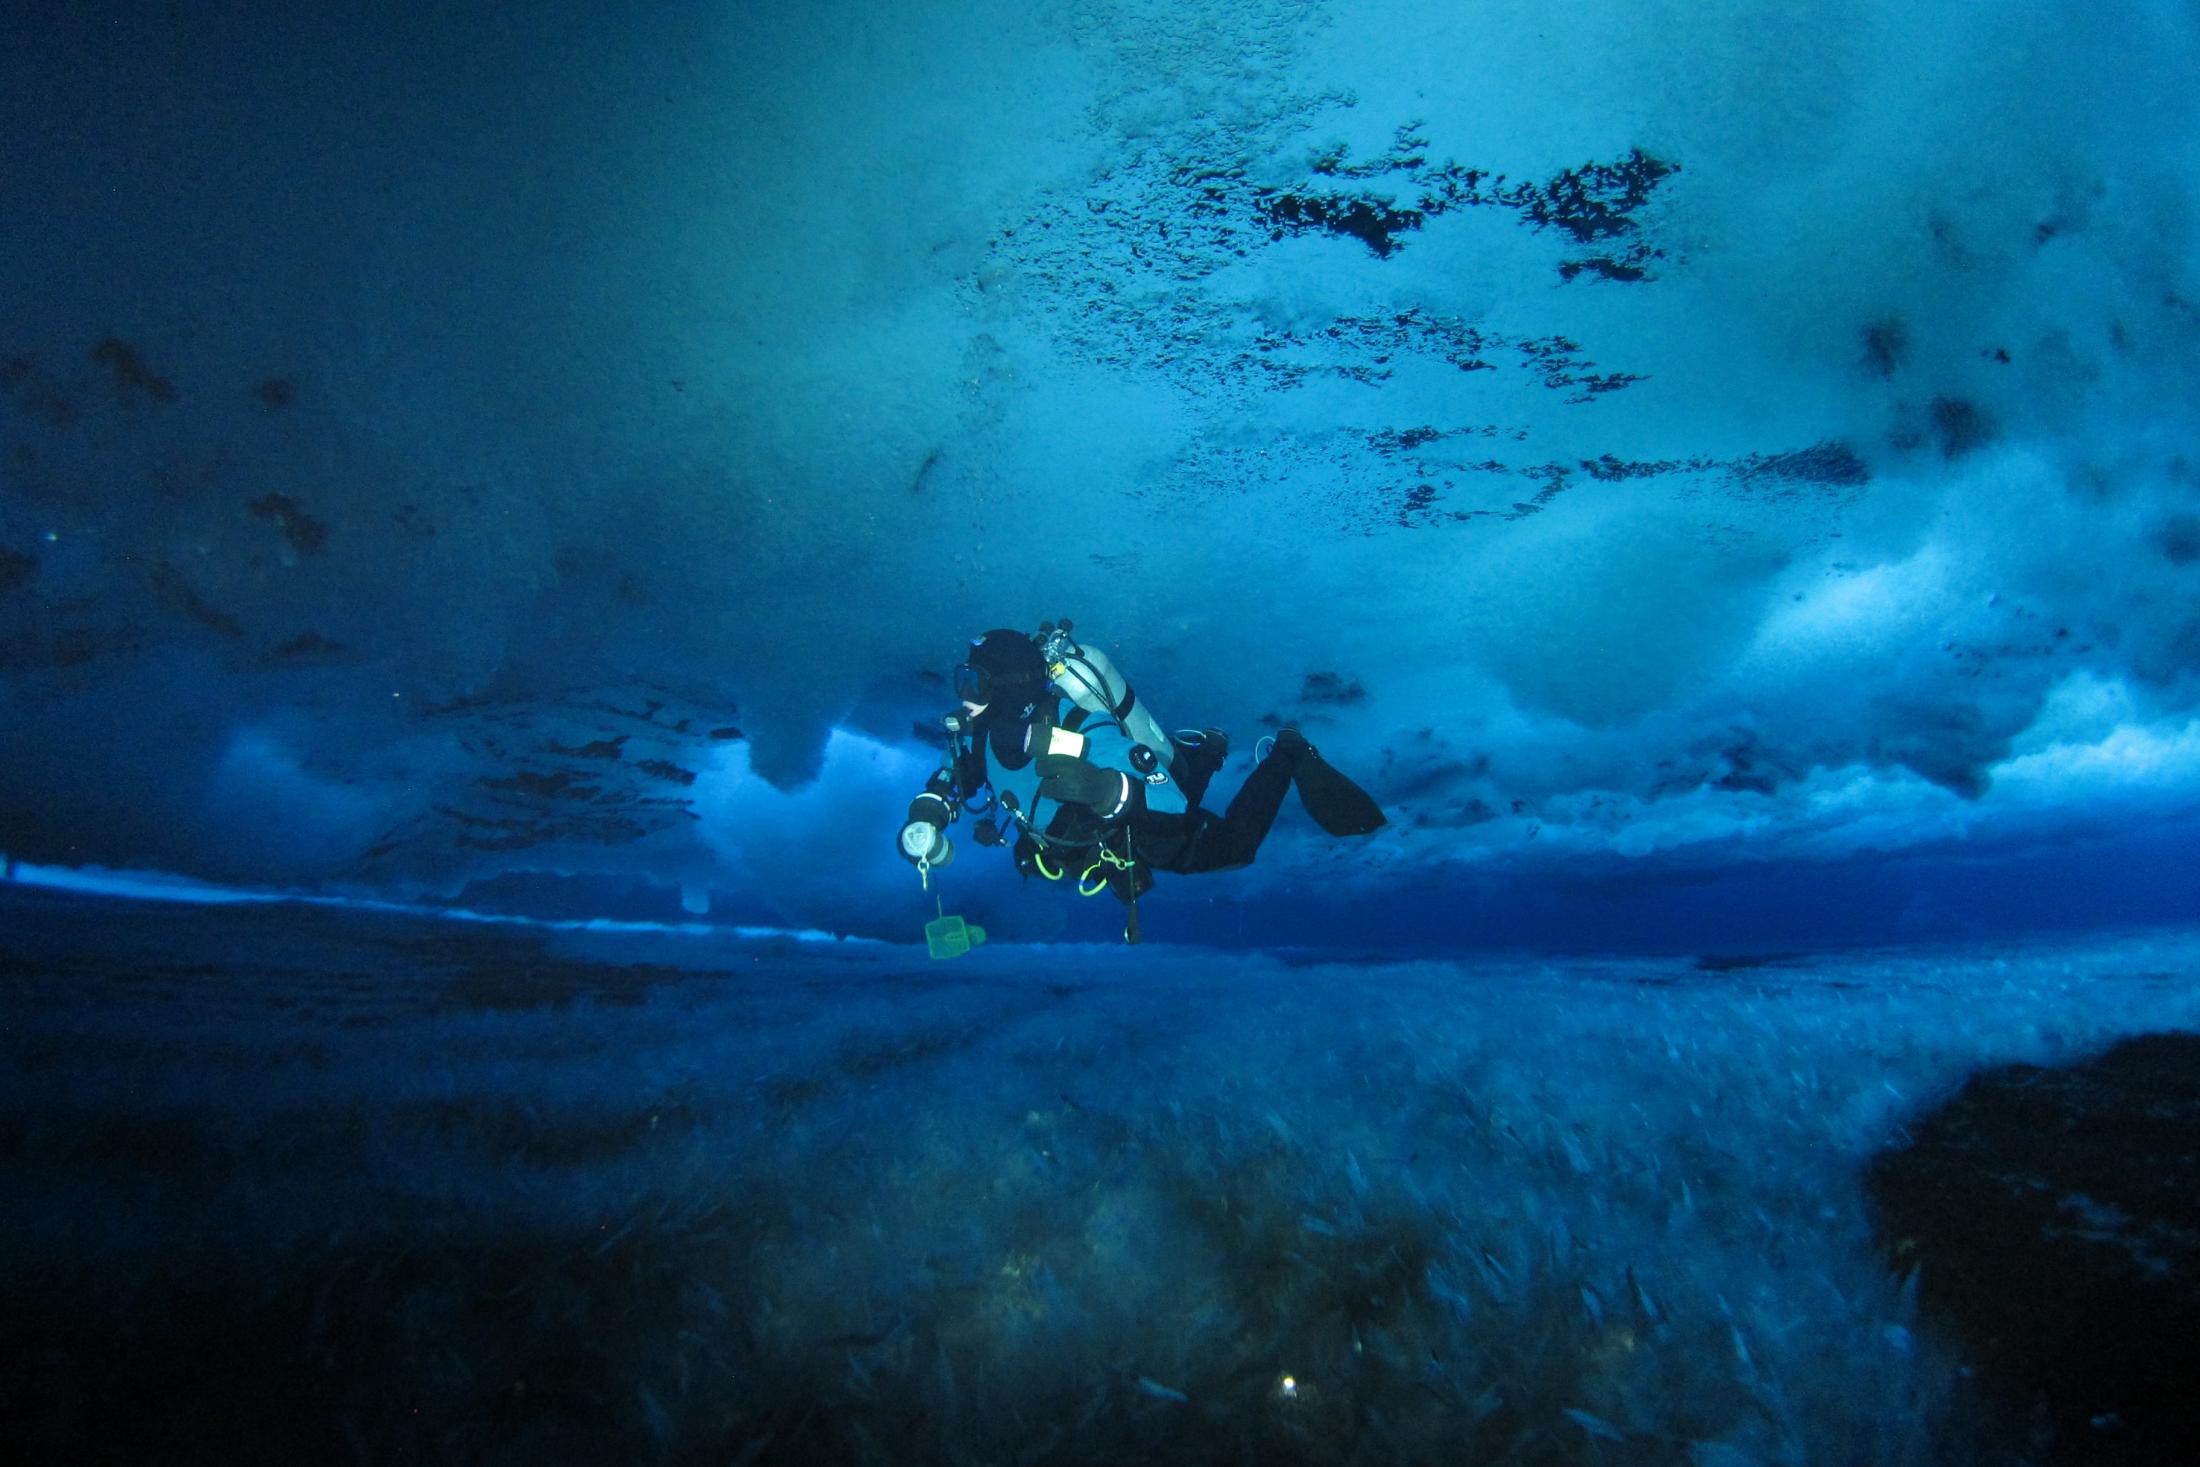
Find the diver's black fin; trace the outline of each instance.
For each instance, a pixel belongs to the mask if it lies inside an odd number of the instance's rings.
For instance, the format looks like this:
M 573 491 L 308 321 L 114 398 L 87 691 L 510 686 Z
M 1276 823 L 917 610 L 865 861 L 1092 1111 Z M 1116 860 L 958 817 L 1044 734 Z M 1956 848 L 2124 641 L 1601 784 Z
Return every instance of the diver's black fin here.
M 1310 746 L 1297 753 L 1292 776 L 1302 804 L 1323 830 L 1338 837 L 1369 834 L 1387 823 L 1387 818 L 1373 799 L 1361 788 L 1322 759 Z

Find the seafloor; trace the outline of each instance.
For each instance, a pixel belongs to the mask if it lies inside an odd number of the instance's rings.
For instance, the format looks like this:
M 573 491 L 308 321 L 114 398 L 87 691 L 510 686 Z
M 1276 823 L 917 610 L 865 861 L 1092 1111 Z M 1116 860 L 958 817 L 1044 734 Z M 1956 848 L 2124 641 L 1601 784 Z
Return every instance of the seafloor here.
M 1983 1064 L 2072 1059 L 2139 1030 L 2200 1027 L 2200 937 L 2156 932 L 2051 944 L 1738 960 L 1301 961 L 1194 950 L 990 947 L 951 963 L 864 945 L 493 926 L 327 907 L 151 905 L 0 888 L 0 1259 L 8 1359 L 0 1403 L 17 1461 L 563 1463 L 1922 1463 L 2030 1460 L 2026 1412 L 1984 1393 L 1873 1240 L 1859 1181 L 1869 1157 Z

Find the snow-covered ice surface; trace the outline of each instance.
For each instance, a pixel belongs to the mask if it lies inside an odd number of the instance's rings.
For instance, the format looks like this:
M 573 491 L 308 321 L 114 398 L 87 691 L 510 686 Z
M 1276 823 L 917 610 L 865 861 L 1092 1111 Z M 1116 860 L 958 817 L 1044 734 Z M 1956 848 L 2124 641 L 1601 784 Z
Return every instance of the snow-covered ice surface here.
M 1316 962 L 1187 950 L 991 946 L 951 964 L 892 947 L 495 928 L 328 908 L 184 908 L 15 891 L 0 895 L 0 1189 L 8 1198 L 0 1255 L 19 1369 L 0 1390 L 40 1461 L 97 1444 L 111 1460 L 559 1462 L 1927 1462 L 2022 1459 L 2018 1430 L 1975 1394 L 1873 1242 L 1858 1183 L 1868 1157 L 1983 1064 L 2071 1059 L 2140 1030 L 2200 1027 L 2200 935 L 2149 931 L 2076 942 L 1697 963 L 1684 959 Z

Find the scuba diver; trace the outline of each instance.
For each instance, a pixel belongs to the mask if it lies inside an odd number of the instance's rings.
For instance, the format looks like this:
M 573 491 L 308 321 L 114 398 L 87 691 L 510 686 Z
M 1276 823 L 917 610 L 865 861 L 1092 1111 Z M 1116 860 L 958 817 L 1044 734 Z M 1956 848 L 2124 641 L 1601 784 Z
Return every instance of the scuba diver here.
M 1228 738 L 1217 730 L 1166 732 L 1104 653 L 1076 641 L 1066 620 L 1043 624 L 1037 637 L 1003 627 L 974 638 L 954 677 L 961 710 L 946 716 L 948 758 L 909 807 L 897 847 L 926 880 L 953 857 L 945 828 L 969 812 L 979 845 L 1010 845 L 1019 872 L 1055 880 L 1075 872 L 1082 895 L 1111 891 L 1126 907 L 1125 940 L 1140 941 L 1137 898 L 1153 886 L 1155 870 L 1189 874 L 1249 866 L 1278 813 L 1285 788 L 1295 787 L 1305 808 L 1328 833 L 1343 836 L 1371 834 L 1387 820 L 1367 793 L 1326 763 L 1295 726 L 1280 729 L 1221 815 L 1201 806 L 1208 784 L 1228 755 Z

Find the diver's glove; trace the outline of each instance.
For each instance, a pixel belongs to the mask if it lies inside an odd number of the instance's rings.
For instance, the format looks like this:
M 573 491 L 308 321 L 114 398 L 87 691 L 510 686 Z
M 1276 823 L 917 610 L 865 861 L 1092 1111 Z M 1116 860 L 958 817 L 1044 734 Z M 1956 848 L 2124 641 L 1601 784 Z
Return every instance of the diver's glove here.
M 1116 819 L 1130 812 L 1136 787 L 1128 775 L 1120 771 L 1103 768 L 1083 758 L 1069 754 L 1046 754 L 1035 761 L 1042 778 L 1038 791 L 1041 797 L 1063 803 L 1087 806 L 1102 819 Z

